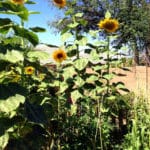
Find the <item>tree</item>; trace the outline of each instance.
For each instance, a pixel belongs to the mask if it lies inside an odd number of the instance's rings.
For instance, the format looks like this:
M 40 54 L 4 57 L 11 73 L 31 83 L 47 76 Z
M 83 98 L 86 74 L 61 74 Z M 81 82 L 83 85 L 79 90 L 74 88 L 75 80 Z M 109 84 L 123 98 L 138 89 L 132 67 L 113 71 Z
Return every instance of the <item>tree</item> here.
M 117 41 L 116 42 L 118 47 L 119 47 L 123 44 L 129 44 L 130 47 L 134 47 L 135 48 L 133 51 L 135 64 L 139 65 L 139 52 L 144 49 L 148 51 L 149 44 L 150 22 L 150 1 L 148 0 L 113 0 L 115 1 L 109 0 L 100 0 L 102 1 L 96 0 L 85 0 L 75 1 L 77 0 L 72 1 L 68 0 L 67 2 L 67 6 L 64 11 L 66 16 L 63 20 L 61 24 L 57 25 L 58 20 L 52 23 L 58 30 L 61 30 L 65 28 L 67 24 L 71 22 L 72 20 L 72 15 L 76 13 L 76 12 L 80 12 L 84 14 L 83 15 L 82 19 L 83 25 L 77 26 L 77 30 L 81 32 L 86 32 L 90 30 L 91 29 L 97 30 L 98 28 L 97 24 L 99 20 L 103 18 L 106 11 L 106 9 L 110 11 L 113 18 L 118 18 L 120 23 L 120 27 L 119 31 L 120 35 Z M 146 52 L 146 55 L 148 55 L 148 52 Z M 104 36 L 104 33 L 103 35 L 100 36 Z
M 150 20 L 148 16 L 150 16 L 150 11 L 148 7 L 149 3 L 148 1 L 141 0 L 143 1 L 135 0 L 127 0 L 123 3 L 120 3 L 120 7 L 118 15 L 118 17 L 123 24 L 121 27 L 120 31 L 121 33 L 120 37 L 119 44 L 130 42 L 130 44 L 133 44 L 134 48 L 133 53 L 134 51 L 134 60 L 137 65 L 140 63 L 139 60 L 139 54 L 140 50 L 148 49 L 147 48 L 147 38 L 146 40 L 147 35 L 150 31 L 149 30 L 149 24 Z

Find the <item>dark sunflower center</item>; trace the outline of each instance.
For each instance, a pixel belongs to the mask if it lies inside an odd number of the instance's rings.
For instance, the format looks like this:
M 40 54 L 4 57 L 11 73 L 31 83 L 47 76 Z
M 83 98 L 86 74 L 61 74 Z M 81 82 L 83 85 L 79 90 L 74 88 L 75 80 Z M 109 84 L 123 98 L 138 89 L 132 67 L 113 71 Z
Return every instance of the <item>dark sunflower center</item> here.
M 32 72 L 32 69 L 28 69 L 28 72 Z
M 63 54 L 59 53 L 57 56 L 58 59 L 61 59 L 63 56 Z
M 105 27 L 105 28 L 110 30 L 114 29 L 115 25 L 113 22 L 108 22 L 104 25 Z
M 22 2 L 22 0 L 14 0 L 14 2 Z
M 61 4 L 62 2 L 62 0 L 54 0 L 56 3 Z

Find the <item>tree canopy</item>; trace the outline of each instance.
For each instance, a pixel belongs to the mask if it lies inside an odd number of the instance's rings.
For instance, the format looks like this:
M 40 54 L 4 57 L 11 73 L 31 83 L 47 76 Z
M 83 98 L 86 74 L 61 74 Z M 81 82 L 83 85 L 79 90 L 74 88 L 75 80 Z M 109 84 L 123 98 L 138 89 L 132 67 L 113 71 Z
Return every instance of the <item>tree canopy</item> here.
M 148 0 L 95 0 L 68 0 L 67 2 L 67 6 L 64 10 L 66 17 L 63 18 L 63 21 L 59 25 L 57 24 L 58 20 L 52 23 L 59 31 L 64 29 L 68 23 L 72 22 L 72 15 L 79 12 L 83 13 L 82 21 L 80 25 L 76 27 L 78 31 L 83 32 L 87 32 L 91 29 L 93 30 L 97 30 L 98 29 L 98 25 L 97 25 L 100 20 L 104 18 L 104 14 L 108 9 L 111 14 L 112 18 L 116 18 L 119 20 L 120 24 L 119 33 L 120 35 L 117 41 L 119 47 L 123 44 L 131 43 L 134 44 L 136 56 L 135 60 L 138 65 L 138 54 L 139 50 L 144 50 L 149 48 L 150 44 L 150 37 L 149 39 L 150 31 L 150 1 Z

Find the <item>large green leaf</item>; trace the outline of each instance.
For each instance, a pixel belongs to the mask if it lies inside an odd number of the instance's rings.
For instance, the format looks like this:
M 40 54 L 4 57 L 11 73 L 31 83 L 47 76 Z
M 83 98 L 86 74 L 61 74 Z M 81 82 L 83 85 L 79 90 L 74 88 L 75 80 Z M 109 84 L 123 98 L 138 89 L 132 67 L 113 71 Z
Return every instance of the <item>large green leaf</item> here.
M 77 59 L 74 63 L 75 68 L 81 71 L 82 70 L 86 68 L 88 63 L 88 60 L 84 58 L 79 58 L 81 59 Z
M 13 51 L 7 51 L 7 53 L 5 54 L 0 54 L 0 59 L 6 61 L 13 63 L 18 63 L 16 62 L 23 61 L 24 60 L 23 53 L 20 52 L 15 50 L 11 50 Z
M 8 32 L 11 27 L 12 27 L 13 23 L 9 18 L 0 18 L 0 33 L 5 34 Z
M 68 67 L 64 69 L 63 70 L 63 74 L 64 80 L 65 80 L 71 77 L 76 74 L 76 72 L 74 68 L 72 67 Z
M 46 117 L 43 107 L 39 105 L 28 103 L 30 102 L 26 102 L 25 104 L 26 112 L 26 116 L 28 120 L 34 123 L 45 123 L 46 121 Z
M 32 59 L 34 60 L 35 58 L 41 60 L 45 60 L 49 58 L 50 58 L 49 54 L 45 52 L 41 51 L 31 51 L 27 53 L 27 56 Z
M 91 50 L 90 57 L 90 61 L 93 62 L 99 62 L 100 60 L 100 56 L 94 49 L 92 52 Z
M 33 32 L 30 31 L 26 29 L 20 27 L 16 25 L 17 26 L 13 26 L 13 28 L 15 32 L 16 35 L 21 37 L 25 38 L 34 45 L 37 45 L 39 42 L 38 36 Z
M 86 82 L 91 83 L 92 83 L 97 80 L 100 79 L 95 75 L 91 75 L 90 77 L 86 79 Z
M 0 112 L 5 112 L 3 113 L 9 114 L 13 112 L 14 115 L 14 112 L 12 111 L 14 111 L 18 108 L 20 104 L 25 102 L 25 97 L 21 95 L 17 94 L 14 96 L 12 96 L 8 98 L 5 100 L 1 99 L 0 102 Z
M 71 115 L 72 115 L 76 114 L 77 110 L 77 106 L 78 105 L 75 104 L 71 105 L 71 110 L 70 111 Z
M 75 79 L 76 81 L 75 82 L 76 86 L 81 87 L 83 84 L 84 86 L 85 81 L 80 77 L 78 75 Z
M 76 91 L 71 92 L 71 97 L 74 101 L 75 102 L 80 98 L 83 96 L 78 90 L 74 90 Z
M 19 61 L 23 61 L 24 58 L 22 53 L 18 51 L 13 50 L 11 51 L 7 51 L 7 53 L 5 54 L 0 54 L 0 59 L 6 61 L 13 63 L 15 63 Z
M 0 28 L 4 27 L 3 26 L 7 25 L 8 27 L 8 25 L 14 23 L 8 18 L 0 18 Z M 3 27 L 1 27 L 1 26 L 2 26 Z
M 103 75 L 104 78 L 108 80 L 112 80 L 113 79 L 115 75 L 112 73 L 107 74 L 107 73 Z
M 6 146 L 8 143 L 9 138 L 9 134 L 6 132 L 4 135 L 0 136 L 0 150 L 3 150 Z
M 61 35 L 61 40 L 64 42 L 71 37 L 72 37 L 72 34 L 67 32 Z
M 6 99 L 17 94 L 25 96 L 27 95 L 27 91 L 26 88 L 25 88 L 20 85 L 16 83 L 7 83 L 9 84 L 4 85 L 6 84 L 0 84 L 0 99 Z
M 36 4 L 36 2 L 28 0 L 26 2 L 26 4 Z
M 34 32 L 45 32 L 46 31 L 45 28 L 39 27 L 33 27 L 28 29 L 32 30 Z
M 0 13 L 7 14 L 16 15 L 22 19 L 22 20 L 27 21 L 28 19 L 29 13 L 27 8 L 23 5 L 16 5 L 8 1 L 4 1 L 6 2 L 1 2 L 0 5 L 0 11 L 1 9 Z
M 68 84 L 65 82 L 61 82 L 60 84 L 60 88 L 59 92 L 62 93 L 68 88 Z

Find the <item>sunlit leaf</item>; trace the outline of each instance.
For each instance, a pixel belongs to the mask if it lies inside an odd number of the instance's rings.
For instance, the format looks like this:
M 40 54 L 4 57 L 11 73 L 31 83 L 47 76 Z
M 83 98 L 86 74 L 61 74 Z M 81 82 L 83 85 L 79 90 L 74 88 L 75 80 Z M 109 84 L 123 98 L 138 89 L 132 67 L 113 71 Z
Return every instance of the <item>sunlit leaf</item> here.
M 88 63 L 88 60 L 84 58 L 80 58 L 82 59 L 77 59 L 74 63 L 75 68 L 79 70 L 81 70 L 85 69 Z
M 107 97 L 107 100 L 115 100 L 116 98 L 116 96 L 112 96 L 114 95 Z
M 72 34 L 67 32 L 61 35 L 61 40 L 64 42 L 71 37 L 72 37 Z
M 49 58 L 50 58 L 49 54 L 45 52 L 41 51 L 29 51 L 27 54 L 28 57 L 32 59 L 33 57 L 33 61 L 35 57 L 36 58 L 39 60 L 45 60 Z
M 80 77 L 78 76 L 74 79 L 76 80 L 75 83 L 78 87 L 80 87 L 86 82 Z
M 72 92 L 71 93 L 71 97 L 75 102 L 80 98 L 82 97 L 81 93 L 77 90 L 76 90 Z
M 1 99 L 0 102 L 0 112 L 10 113 L 18 108 L 20 104 L 25 102 L 25 97 L 21 95 L 17 94 L 14 96 L 12 96 L 8 98 L 5 100 Z
M 21 52 L 14 50 L 10 51 L 6 51 L 8 52 L 5 54 L 0 54 L 0 59 L 6 61 L 13 63 L 20 62 L 18 61 L 23 61 L 24 59 L 23 54 Z
M 72 67 L 68 67 L 63 70 L 63 76 L 65 81 L 67 78 L 74 76 L 72 75 L 76 75 L 74 74 L 76 73 L 74 68 Z
M 35 33 L 28 30 L 20 27 L 16 25 L 17 26 L 13 26 L 13 28 L 15 32 L 16 35 L 21 37 L 24 38 L 25 38 L 34 45 L 37 45 L 39 41 L 38 37 Z
M 77 13 L 76 12 L 75 17 L 82 17 L 83 15 L 83 13 Z
M 68 27 L 73 28 L 77 27 L 79 24 L 80 23 L 74 22 L 76 23 L 71 23 L 67 25 Z
M 100 61 L 100 57 L 98 53 L 94 50 L 92 52 L 91 50 L 90 57 L 90 58 L 92 62 L 95 61 L 93 62 L 97 61 L 96 62 L 99 61 Z
M 106 79 L 109 80 L 113 79 L 115 75 L 111 73 L 110 74 L 106 74 L 102 76 Z
M 4 135 L 0 136 L 0 149 L 4 149 L 8 143 L 9 138 L 9 134 L 6 132 Z
M 77 106 L 78 105 L 75 104 L 71 105 L 71 112 L 70 110 L 71 115 L 72 115 L 76 114 L 77 110 Z
M 65 82 L 61 82 L 60 84 L 60 88 L 59 92 L 62 93 L 68 88 L 68 84 Z

